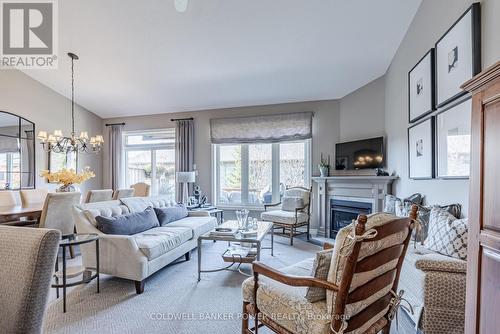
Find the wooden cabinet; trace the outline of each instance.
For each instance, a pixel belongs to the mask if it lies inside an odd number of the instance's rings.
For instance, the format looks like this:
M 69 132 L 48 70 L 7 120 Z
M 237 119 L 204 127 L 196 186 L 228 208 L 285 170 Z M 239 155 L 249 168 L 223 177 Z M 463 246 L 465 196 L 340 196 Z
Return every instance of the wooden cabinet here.
M 498 333 L 500 329 L 500 318 L 497 311 L 500 300 L 500 217 L 499 213 L 500 205 L 500 61 L 467 82 L 461 87 L 472 93 L 472 144 L 469 210 L 468 256 L 467 275 L 466 316 L 465 328 L 467 333 Z

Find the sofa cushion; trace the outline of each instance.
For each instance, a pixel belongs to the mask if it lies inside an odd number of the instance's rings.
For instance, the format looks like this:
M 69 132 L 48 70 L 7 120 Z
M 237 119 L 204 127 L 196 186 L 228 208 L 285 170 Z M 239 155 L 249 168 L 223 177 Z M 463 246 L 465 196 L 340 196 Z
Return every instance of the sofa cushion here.
M 259 286 L 257 294 L 257 303 L 260 311 L 288 330 L 294 333 L 312 333 L 325 334 L 329 333 L 330 314 L 328 314 L 325 300 L 313 303 L 308 302 L 305 297 L 306 287 L 292 287 L 278 282 L 261 275 L 259 277 Z M 304 276 L 310 276 L 314 261 L 314 257 L 300 262 L 291 266 L 279 270 L 289 275 Z M 253 296 L 254 280 L 251 276 L 243 282 L 242 287 L 243 300 L 247 302 L 253 303 Z
M 429 235 L 425 242 L 425 247 L 441 254 L 464 260 L 467 260 L 467 250 L 468 226 L 467 219 L 457 219 L 449 213 L 441 208 L 436 207 L 432 209 L 430 214 L 429 227 Z
M 186 227 L 173 227 L 169 225 L 162 227 L 157 227 L 140 233 L 133 236 L 139 248 L 150 261 L 166 253 L 193 238 L 193 229 Z
M 217 220 L 215 217 L 209 216 L 198 217 L 194 216 L 192 217 L 191 216 L 178 220 L 165 226 L 174 227 L 186 227 L 192 229 L 193 233 L 193 238 L 197 239 L 199 236 L 208 232 L 215 228 L 218 224 L 217 225 Z
M 313 267 L 310 276 L 320 279 L 325 280 L 327 279 L 328 273 L 330 266 L 333 249 L 330 249 L 317 252 Z M 311 287 L 307 287 L 306 298 L 309 302 L 315 302 L 326 299 L 326 288 Z
M 100 215 L 95 217 L 97 224 L 97 228 L 102 232 L 106 234 L 119 235 L 133 235 L 159 226 L 159 222 L 153 209 L 147 207 L 144 211 L 109 217 L 101 216 Z
M 183 205 L 174 205 L 174 206 L 158 208 L 154 208 L 154 210 L 161 226 L 168 224 L 186 217 L 188 216 L 188 212 L 187 208 Z
M 261 220 L 267 221 L 288 224 L 295 224 L 296 220 L 295 219 L 295 212 L 278 210 L 274 210 L 272 211 L 266 211 L 261 213 Z M 306 222 L 309 218 L 306 212 L 297 212 L 297 222 L 302 223 Z

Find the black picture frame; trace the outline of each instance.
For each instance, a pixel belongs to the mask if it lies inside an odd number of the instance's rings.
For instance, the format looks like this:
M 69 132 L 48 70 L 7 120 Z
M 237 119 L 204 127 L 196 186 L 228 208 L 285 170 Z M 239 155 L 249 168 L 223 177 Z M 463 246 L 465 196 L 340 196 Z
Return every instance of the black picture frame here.
M 431 116 L 431 117 L 424 119 L 417 123 L 410 126 L 407 131 L 408 169 L 408 177 L 414 180 L 418 180 L 435 179 L 435 116 Z M 428 156 L 429 161 L 426 162 L 430 168 L 428 175 L 413 176 L 412 171 L 412 162 L 411 153 L 414 149 L 413 144 L 411 141 L 412 131 L 421 126 L 426 124 L 427 122 L 429 127 L 428 139 L 430 144 L 429 146 L 430 152 Z
M 444 108 L 440 109 L 438 113 L 435 114 L 435 159 L 436 165 L 435 169 L 436 173 L 436 178 L 445 180 L 448 179 L 470 179 L 470 169 L 468 175 L 453 176 L 449 175 L 441 175 L 439 170 L 440 166 L 439 136 L 439 118 L 447 112 L 460 106 L 465 103 L 469 102 L 472 109 L 472 100 L 471 96 L 465 96 L 461 98 L 456 100 L 448 105 Z M 468 128 L 470 132 L 471 119 L 469 118 Z M 470 117 L 472 116 L 472 110 L 470 110 Z M 469 153 L 471 150 L 471 146 L 469 146 Z M 468 144 L 471 145 L 471 142 Z
M 439 87 L 440 83 L 439 78 L 439 45 L 447 36 L 462 20 L 470 11 L 471 15 L 471 39 L 472 37 L 471 45 L 472 49 L 470 49 L 472 62 L 471 69 L 472 77 L 481 72 L 481 10 L 480 3 L 477 2 L 472 4 L 446 32 L 442 36 L 435 44 L 435 98 L 436 108 L 440 108 L 468 93 L 465 91 L 460 90 L 460 86 L 467 80 L 471 78 L 464 78 L 463 82 L 456 82 L 458 91 L 459 92 L 441 102 L 439 98 Z
M 431 48 L 414 66 L 407 74 L 408 92 L 408 122 L 411 123 L 415 122 L 425 117 L 436 109 L 435 107 L 436 103 L 436 96 L 435 89 L 436 85 L 435 74 L 435 49 Z M 420 113 L 416 117 L 412 118 L 411 114 L 412 114 L 411 106 L 412 98 L 411 88 L 413 84 L 411 81 L 411 76 L 412 72 L 418 68 L 419 66 L 423 66 L 422 62 L 429 56 L 430 58 L 430 65 L 428 71 L 430 83 L 430 108 Z

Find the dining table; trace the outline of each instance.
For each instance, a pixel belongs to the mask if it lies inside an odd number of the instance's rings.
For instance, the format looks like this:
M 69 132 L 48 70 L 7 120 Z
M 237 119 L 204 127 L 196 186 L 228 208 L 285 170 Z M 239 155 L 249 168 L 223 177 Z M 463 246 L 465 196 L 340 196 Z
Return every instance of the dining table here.
M 39 220 L 42 212 L 43 206 L 43 202 L 38 204 L 24 205 L 20 205 L 0 206 L 0 224 L 7 224 L 13 226 L 17 225 L 22 226 L 21 218 L 26 217 L 32 220 Z

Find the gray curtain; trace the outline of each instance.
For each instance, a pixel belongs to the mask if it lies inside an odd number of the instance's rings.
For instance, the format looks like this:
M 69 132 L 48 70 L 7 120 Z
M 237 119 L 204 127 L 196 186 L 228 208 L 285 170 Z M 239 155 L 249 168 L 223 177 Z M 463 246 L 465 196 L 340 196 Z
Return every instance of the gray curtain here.
M 175 144 L 176 172 L 182 172 L 193 171 L 194 157 L 194 120 L 178 120 L 176 123 Z M 176 183 L 176 202 L 181 202 L 183 195 L 183 187 Z M 189 184 L 190 193 L 193 185 Z
M 107 170 L 108 176 L 108 183 L 107 187 L 114 189 L 120 189 L 122 186 L 124 176 L 123 169 L 123 135 L 123 125 L 119 124 L 117 125 L 111 125 L 108 127 L 109 131 L 108 136 L 108 166 Z

